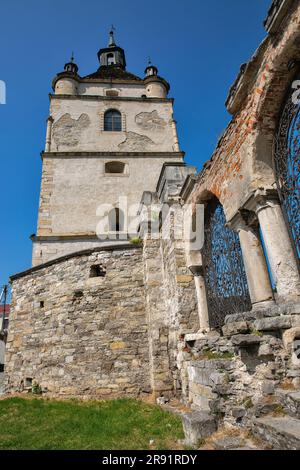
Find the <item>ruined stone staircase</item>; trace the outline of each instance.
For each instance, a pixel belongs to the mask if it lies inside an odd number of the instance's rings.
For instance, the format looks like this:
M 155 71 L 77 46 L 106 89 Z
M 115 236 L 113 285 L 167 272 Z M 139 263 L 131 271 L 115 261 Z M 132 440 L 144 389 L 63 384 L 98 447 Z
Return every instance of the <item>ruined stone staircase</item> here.
M 282 407 L 280 410 L 280 416 L 275 416 L 271 414 L 253 420 L 252 427 L 253 436 L 263 439 L 267 443 L 270 448 L 278 450 L 300 450 L 300 390 L 290 391 L 279 389 L 275 390 L 275 395 L 279 400 Z
M 182 371 L 182 390 L 185 401 L 190 407 L 194 415 L 183 420 L 186 436 L 196 441 L 196 434 L 200 440 L 206 439 L 213 419 L 219 429 L 231 427 L 242 435 L 245 430 L 257 440 L 262 449 L 300 450 L 300 368 L 293 359 L 293 352 L 300 339 L 300 305 L 275 306 L 259 311 L 236 314 L 226 317 L 225 324 L 221 331 L 212 331 L 207 334 L 189 334 L 185 336 L 185 343 L 179 358 Z

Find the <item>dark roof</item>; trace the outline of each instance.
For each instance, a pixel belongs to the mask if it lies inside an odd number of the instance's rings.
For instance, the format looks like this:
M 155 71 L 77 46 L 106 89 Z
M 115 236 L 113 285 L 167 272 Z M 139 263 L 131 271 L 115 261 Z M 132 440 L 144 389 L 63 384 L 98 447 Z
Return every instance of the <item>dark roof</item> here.
M 120 67 L 112 66 L 100 66 L 98 70 L 94 73 L 83 77 L 85 79 L 113 79 L 129 81 L 142 81 L 142 79 L 135 75 L 128 72 L 124 70 Z

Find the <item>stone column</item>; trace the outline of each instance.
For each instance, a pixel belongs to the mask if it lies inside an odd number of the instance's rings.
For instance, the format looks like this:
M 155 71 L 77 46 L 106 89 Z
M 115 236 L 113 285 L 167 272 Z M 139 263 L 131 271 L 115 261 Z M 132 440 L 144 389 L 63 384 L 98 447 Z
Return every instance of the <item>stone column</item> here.
M 47 119 L 47 123 L 46 138 L 45 152 L 50 152 L 51 146 L 51 141 L 52 129 L 53 119 L 50 115 Z
M 209 318 L 207 301 L 206 292 L 205 282 L 203 273 L 202 256 L 200 250 L 190 250 L 187 255 L 187 260 L 188 266 L 194 277 L 197 298 L 199 321 L 199 333 L 205 332 L 210 330 L 209 323 Z
M 172 122 L 172 126 L 174 142 L 174 151 L 179 152 L 180 150 L 178 136 L 177 129 L 176 125 L 177 123 L 173 118 Z
M 205 284 L 204 277 L 201 273 L 203 268 L 201 267 L 200 273 L 194 276 L 198 303 L 199 322 L 200 326 L 199 331 L 200 333 L 210 331 L 209 320 L 208 309 Z
M 233 229 L 238 232 L 240 241 L 250 296 L 253 308 L 259 308 L 273 302 L 273 294 L 268 271 L 267 265 L 257 227 L 248 225 L 242 212 L 237 214 L 234 218 L 228 225 Z
M 277 289 L 278 301 L 285 302 L 299 301 L 300 297 L 300 278 L 296 260 L 293 251 L 287 227 L 285 222 L 277 195 L 273 193 L 269 194 L 265 192 L 258 191 L 248 204 L 254 208 L 258 218 L 272 274 Z

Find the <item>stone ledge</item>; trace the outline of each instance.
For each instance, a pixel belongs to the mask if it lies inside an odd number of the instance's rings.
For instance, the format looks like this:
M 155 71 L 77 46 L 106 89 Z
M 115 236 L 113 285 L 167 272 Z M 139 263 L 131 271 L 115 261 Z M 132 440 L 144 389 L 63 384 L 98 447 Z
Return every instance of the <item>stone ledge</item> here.
M 237 335 L 232 337 L 231 342 L 232 340 L 233 345 L 240 347 L 244 347 L 251 346 L 258 343 L 262 342 L 262 338 L 258 336 L 251 334 L 244 334 L 246 335 L 240 334 L 242 335 Z
M 300 314 L 300 303 L 294 302 L 295 303 L 283 304 L 276 304 L 271 307 L 263 308 L 246 312 L 237 313 L 237 314 L 228 315 L 225 319 L 225 325 L 241 321 L 253 321 L 258 320 L 269 317 L 275 317 L 287 315 L 296 315 Z
M 256 320 L 254 323 L 254 328 L 259 331 L 273 331 L 280 330 L 289 329 L 293 327 L 300 326 L 300 316 L 296 315 L 290 316 L 292 315 L 283 315 L 281 316 L 273 317 Z
M 116 96 L 118 97 L 113 97 L 94 95 L 74 95 L 58 94 L 58 95 L 50 93 L 49 95 L 50 99 L 67 100 L 75 100 L 98 101 L 128 101 L 132 102 L 133 101 L 147 103 L 152 103 L 150 102 L 159 103 L 173 103 L 175 99 L 171 98 L 159 98 L 149 97 L 145 98 L 139 97 L 124 97 Z M 122 81 L 114 80 L 114 83 L 125 83 Z M 98 83 L 102 83 L 106 80 L 103 79 L 98 81 Z M 94 79 L 91 83 L 97 83 Z M 134 82 L 135 84 L 140 82 Z
M 184 338 L 186 342 L 191 342 L 204 339 L 207 339 L 207 335 L 206 335 L 202 333 L 196 333 L 192 334 L 186 334 Z
M 177 152 L 173 151 L 159 152 L 155 151 L 143 152 L 140 151 L 134 152 L 102 151 L 75 151 L 53 152 L 46 152 L 42 151 L 40 155 L 42 159 L 45 158 L 82 158 L 80 157 L 89 158 L 104 158 L 111 157 L 115 156 L 120 158 L 122 157 L 131 158 L 129 157 L 139 158 L 137 157 L 146 158 L 155 158 L 159 157 L 168 158 L 182 158 L 185 156 L 185 152 Z M 176 165 L 183 163 L 183 167 L 185 165 L 184 162 L 176 162 Z

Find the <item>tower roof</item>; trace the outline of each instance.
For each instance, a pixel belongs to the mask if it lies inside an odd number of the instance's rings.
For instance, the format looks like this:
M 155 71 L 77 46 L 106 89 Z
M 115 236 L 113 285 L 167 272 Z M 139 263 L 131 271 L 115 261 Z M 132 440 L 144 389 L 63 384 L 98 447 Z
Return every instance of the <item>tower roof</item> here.
M 88 75 L 82 78 L 89 79 L 105 79 L 103 80 L 112 79 L 128 81 L 141 81 L 143 80 L 139 77 L 119 67 L 107 66 L 100 66 L 96 72 Z

